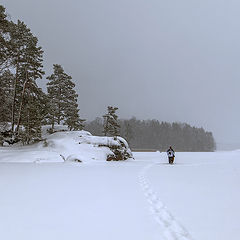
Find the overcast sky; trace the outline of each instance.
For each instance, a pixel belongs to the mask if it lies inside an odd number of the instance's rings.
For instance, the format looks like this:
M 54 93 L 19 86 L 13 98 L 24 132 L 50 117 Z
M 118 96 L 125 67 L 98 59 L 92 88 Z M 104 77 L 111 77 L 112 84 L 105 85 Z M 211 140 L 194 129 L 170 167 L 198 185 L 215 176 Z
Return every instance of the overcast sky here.
M 108 105 L 119 106 L 119 118 L 128 118 L 135 116 L 140 119 L 157 119 L 161 121 L 170 121 L 185 122 L 212 131 L 220 149 L 229 148 L 240 148 L 240 133 L 239 129 L 240 117 L 239 105 L 240 101 L 239 91 L 240 81 L 240 0 L 234 0 L 129 0 L 0 0 L 14 20 L 19 19 L 24 21 L 38 38 L 40 44 L 44 50 L 44 64 L 47 75 L 51 74 L 52 64 L 57 63 L 62 65 L 67 73 L 73 77 L 79 96 L 80 115 L 88 120 L 104 114 Z M 43 79 L 41 86 L 46 85 Z

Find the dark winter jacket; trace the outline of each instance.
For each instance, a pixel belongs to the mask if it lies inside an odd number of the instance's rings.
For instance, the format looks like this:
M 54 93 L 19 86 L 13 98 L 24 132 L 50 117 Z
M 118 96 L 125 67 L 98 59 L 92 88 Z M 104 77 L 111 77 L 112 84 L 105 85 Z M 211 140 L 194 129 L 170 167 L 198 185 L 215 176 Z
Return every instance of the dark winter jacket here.
M 173 149 L 170 147 L 167 151 L 168 158 L 169 157 L 175 157 L 175 153 Z

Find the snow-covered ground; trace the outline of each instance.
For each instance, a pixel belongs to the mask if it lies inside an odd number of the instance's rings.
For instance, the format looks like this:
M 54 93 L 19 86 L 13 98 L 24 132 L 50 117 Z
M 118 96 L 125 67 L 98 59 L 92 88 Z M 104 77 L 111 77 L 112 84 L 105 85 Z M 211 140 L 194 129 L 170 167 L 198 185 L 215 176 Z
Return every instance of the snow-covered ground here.
M 85 131 L 64 131 L 56 132 L 52 134 L 48 134 L 45 127 L 43 134 L 45 140 L 33 145 L 17 146 L 16 145 L 12 146 L 4 147 L 0 148 L 0 162 L 33 162 L 37 163 L 50 162 L 59 162 L 80 160 L 80 161 L 88 163 L 92 161 L 106 161 L 108 155 L 113 153 L 108 146 L 116 146 L 132 155 L 130 150 L 128 144 L 124 138 L 118 137 L 115 139 L 112 137 L 106 137 L 92 136 L 89 132 Z M 58 126 L 62 128 L 64 126 Z
M 240 177 L 240 151 L 208 153 L 177 153 L 175 165 L 167 165 L 166 153 L 134 153 L 135 159 L 121 162 L 109 162 L 93 159 L 79 163 L 64 161 L 57 157 L 56 149 L 50 152 L 41 147 L 34 149 L 30 147 L 14 149 L 1 147 L 0 152 L 0 239 L 9 240 L 73 240 L 77 239 L 92 240 L 173 240 L 227 240 L 238 240 L 240 236 L 240 193 L 239 189 Z

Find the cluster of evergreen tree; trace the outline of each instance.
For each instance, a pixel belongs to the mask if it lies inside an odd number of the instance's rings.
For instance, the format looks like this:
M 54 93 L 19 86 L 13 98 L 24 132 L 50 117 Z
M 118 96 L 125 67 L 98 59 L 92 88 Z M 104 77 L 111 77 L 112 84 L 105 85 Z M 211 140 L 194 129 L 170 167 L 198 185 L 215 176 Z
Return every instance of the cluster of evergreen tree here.
M 160 122 L 157 120 L 137 120 L 136 118 L 132 118 L 128 120 L 119 120 L 118 123 L 120 127 L 119 135 L 123 137 L 127 140 L 129 144 L 132 149 L 153 149 L 157 150 L 164 151 L 170 146 L 173 146 L 174 150 L 179 151 L 214 151 L 216 148 L 215 142 L 212 133 L 206 131 L 202 128 L 196 128 L 184 123 L 174 123 Z M 95 135 L 102 135 L 102 130 L 104 127 L 104 120 L 100 118 L 97 118 L 94 120 L 86 123 L 85 129 L 89 131 Z
M 25 23 L 19 20 L 15 23 L 8 19 L 4 6 L 0 5 L 0 102 L 0 114 L 1 138 L 7 135 L 11 137 L 12 142 L 20 140 L 25 143 L 29 143 L 33 141 L 41 139 L 41 126 L 44 124 L 51 124 L 53 128 L 55 123 L 62 123 L 68 125 L 70 130 L 77 129 L 82 129 L 84 120 L 80 119 L 78 112 L 77 95 L 74 89 L 75 86 L 70 76 L 66 74 L 60 65 L 54 65 L 54 73 L 48 77 L 48 91 L 46 95 L 38 86 L 36 81 L 44 76 L 43 65 L 43 49 L 39 46 L 37 37 L 32 34 L 31 30 L 27 27 Z M 11 125 L 9 130 L 9 123 Z

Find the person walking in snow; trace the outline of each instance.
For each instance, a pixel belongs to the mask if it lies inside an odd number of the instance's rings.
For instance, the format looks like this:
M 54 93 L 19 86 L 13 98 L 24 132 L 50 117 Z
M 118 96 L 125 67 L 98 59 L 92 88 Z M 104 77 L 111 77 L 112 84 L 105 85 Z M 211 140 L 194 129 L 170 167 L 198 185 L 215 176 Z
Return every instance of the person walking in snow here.
M 167 151 L 168 158 L 169 160 L 169 164 L 173 164 L 175 156 L 175 153 L 172 147 L 170 146 L 168 150 Z

